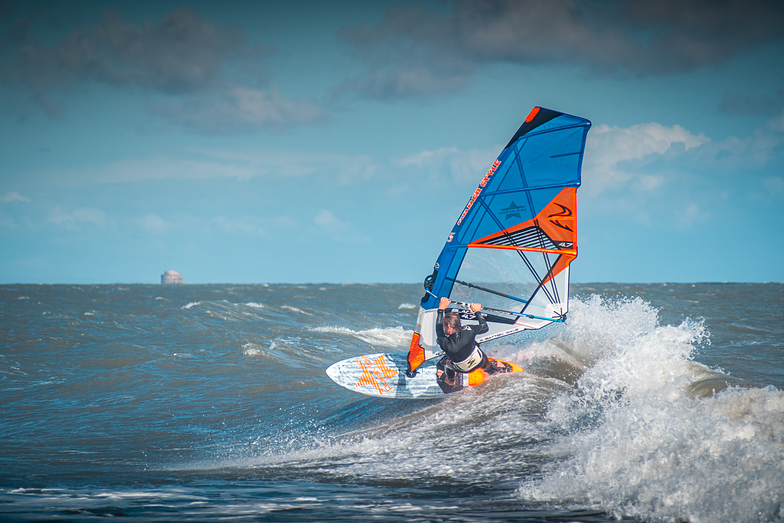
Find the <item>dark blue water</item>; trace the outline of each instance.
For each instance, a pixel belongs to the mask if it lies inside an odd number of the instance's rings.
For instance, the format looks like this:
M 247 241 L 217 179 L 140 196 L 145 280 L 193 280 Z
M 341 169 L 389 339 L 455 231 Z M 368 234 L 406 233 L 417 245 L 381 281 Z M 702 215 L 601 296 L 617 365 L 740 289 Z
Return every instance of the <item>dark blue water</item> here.
M 490 354 L 524 365 L 528 372 L 498 377 L 479 387 L 441 400 L 393 401 L 360 396 L 331 383 L 323 370 L 335 361 L 364 353 L 406 351 L 422 291 L 419 285 L 198 285 L 0 286 L 0 521 L 84 521 L 112 516 L 145 521 L 555 521 L 781 521 L 784 517 L 784 290 L 783 284 L 572 285 L 571 311 L 566 325 L 485 345 Z

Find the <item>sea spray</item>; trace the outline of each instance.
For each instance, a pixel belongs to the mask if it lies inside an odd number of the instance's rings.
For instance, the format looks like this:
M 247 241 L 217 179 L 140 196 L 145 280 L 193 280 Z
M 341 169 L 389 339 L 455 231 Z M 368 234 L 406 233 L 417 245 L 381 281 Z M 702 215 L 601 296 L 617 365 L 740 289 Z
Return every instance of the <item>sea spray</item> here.
M 575 306 L 567 338 L 597 358 L 578 381 L 576 388 L 552 400 L 547 417 L 558 436 L 546 450 L 551 458 L 540 481 L 524 480 L 519 492 L 523 498 L 577 506 L 589 506 L 618 515 L 658 519 L 686 519 L 690 521 L 771 521 L 781 517 L 781 505 L 784 500 L 784 393 L 774 389 L 731 389 L 703 399 L 689 397 L 688 389 L 702 379 L 715 379 L 719 373 L 692 361 L 694 353 L 709 338 L 703 323 L 687 320 L 677 326 L 660 326 L 656 320 L 657 311 L 639 299 L 612 301 L 593 296 Z

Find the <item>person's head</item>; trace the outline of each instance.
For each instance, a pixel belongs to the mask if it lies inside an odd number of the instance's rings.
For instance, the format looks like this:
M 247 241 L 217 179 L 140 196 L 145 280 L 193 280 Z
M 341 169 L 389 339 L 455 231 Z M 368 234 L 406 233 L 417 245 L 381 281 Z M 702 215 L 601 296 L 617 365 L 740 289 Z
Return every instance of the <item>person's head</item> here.
M 462 329 L 459 315 L 455 313 L 446 313 L 443 318 L 443 327 L 446 334 L 450 335 L 455 332 L 458 332 Z

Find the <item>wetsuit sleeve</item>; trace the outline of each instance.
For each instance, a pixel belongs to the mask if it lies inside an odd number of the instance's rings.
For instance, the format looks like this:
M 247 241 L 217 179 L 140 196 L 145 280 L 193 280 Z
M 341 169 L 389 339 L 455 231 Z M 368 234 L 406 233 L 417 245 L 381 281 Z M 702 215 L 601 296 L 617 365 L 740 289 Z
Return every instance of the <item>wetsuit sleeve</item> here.
M 436 325 L 436 333 L 437 337 L 436 341 L 439 346 L 443 351 L 448 353 L 449 338 L 445 333 L 443 326 L 444 312 L 442 309 L 439 309 L 437 314 Z
M 481 314 L 481 312 L 476 312 L 475 317 L 479 323 L 479 325 L 471 327 L 475 334 L 481 334 L 489 331 L 489 328 L 484 317 Z
M 438 309 L 437 317 L 436 322 L 436 329 L 437 339 L 440 339 L 446 337 L 443 327 L 444 312 L 442 309 Z
M 451 357 L 452 357 L 455 352 L 455 346 L 456 340 L 451 337 L 447 336 L 443 328 L 444 310 L 439 309 L 437 316 L 436 325 L 437 343 L 444 353 Z

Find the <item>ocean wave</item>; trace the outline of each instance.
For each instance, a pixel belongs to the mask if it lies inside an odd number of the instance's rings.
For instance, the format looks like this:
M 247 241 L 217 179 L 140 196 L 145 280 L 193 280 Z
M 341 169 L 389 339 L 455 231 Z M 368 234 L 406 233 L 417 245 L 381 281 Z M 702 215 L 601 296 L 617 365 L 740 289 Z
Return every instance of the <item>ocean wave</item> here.
M 289 305 L 284 305 L 280 308 L 305 315 L 311 316 L 314 314 L 306 312 L 296 307 L 288 306 Z
M 784 470 L 784 393 L 773 388 L 740 388 L 730 376 L 694 361 L 694 353 L 709 344 L 709 333 L 701 321 L 687 320 L 678 325 L 659 325 L 658 310 L 639 298 L 610 300 L 594 296 L 574 301 L 568 327 L 553 339 L 494 347 L 512 360 L 525 361 L 529 372 L 495 377 L 484 384 L 380 424 L 374 423 L 326 440 L 309 432 L 287 441 L 286 445 L 246 461 L 245 465 L 290 471 L 302 467 L 310 478 L 353 478 L 360 482 L 393 480 L 402 484 L 478 485 L 511 480 L 519 482 L 517 494 L 523 503 L 542 503 L 568 511 L 594 509 L 622 518 L 729 522 L 750 520 L 771 521 L 779 519 L 784 493 L 780 488 Z M 355 331 L 340 327 L 320 327 L 312 330 L 355 337 L 408 342 L 408 334 L 402 328 Z
M 565 340 L 588 360 L 593 360 L 572 390 L 553 399 L 548 410 L 548 421 L 561 435 L 545 450 L 552 458 L 541 481 L 524 480 L 519 492 L 522 498 L 557 503 L 570 499 L 581 506 L 593 506 L 621 517 L 715 521 L 772 520 L 780 517 L 780 506 L 784 499 L 780 478 L 784 477 L 784 393 L 773 388 L 761 389 L 736 388 L 731 377 L 693 361 L 693 355 L 709 336 L 702 323 L 688 320 L 676 326 L 658 326 L 656 309 L 639 299 L 610 301 L 594 296 L 583 302 L 576 301 Z M 694 389 L 711 382 L 700 394 Z
M 261 303 L 251 302 L 244 304 L 249 307 L 261 309 L 265 309 L 267 307 L 263 304 Z
M 407 330 L 402 327 L 379 328 L 356 331 L 343 327 L 326 326 L 310 328 L 309 330 L 313 332 L 329 333 L 350 336 L 361 340 L 375 346 L 392 347 L 402 347 L 407 346 L 413 334 L 413 330 Z

